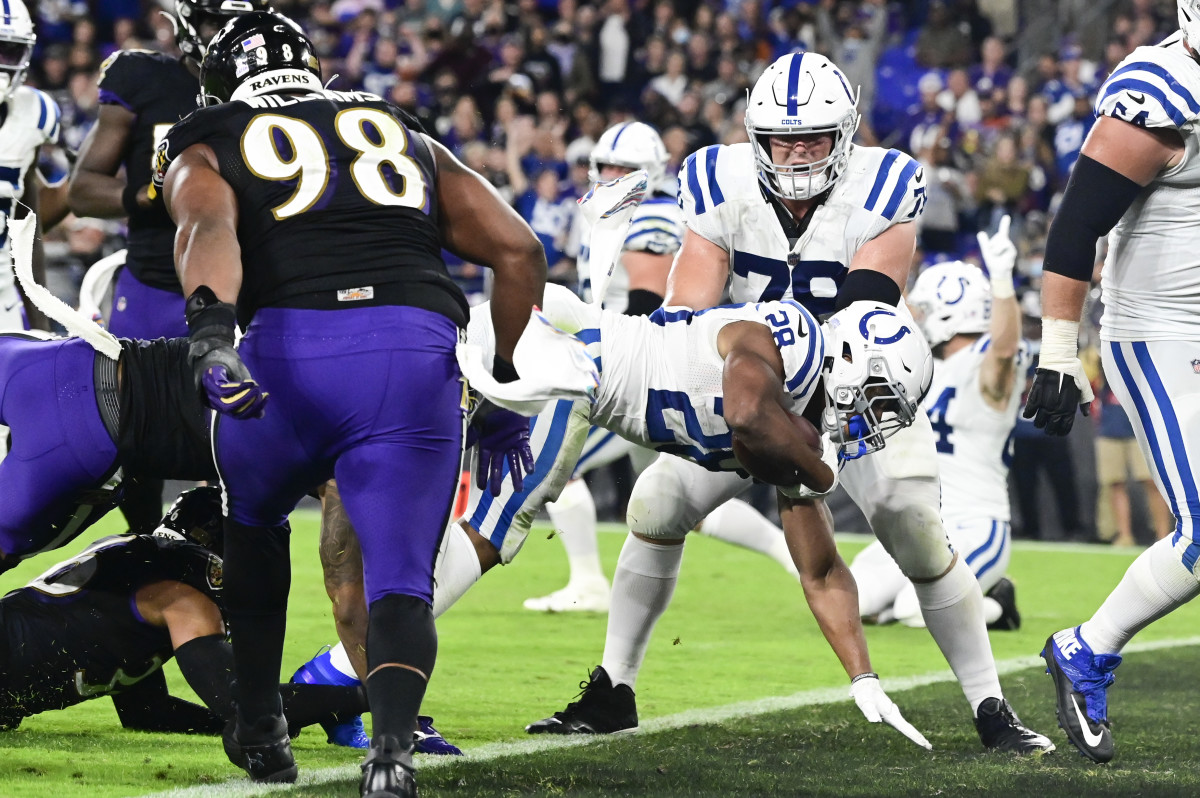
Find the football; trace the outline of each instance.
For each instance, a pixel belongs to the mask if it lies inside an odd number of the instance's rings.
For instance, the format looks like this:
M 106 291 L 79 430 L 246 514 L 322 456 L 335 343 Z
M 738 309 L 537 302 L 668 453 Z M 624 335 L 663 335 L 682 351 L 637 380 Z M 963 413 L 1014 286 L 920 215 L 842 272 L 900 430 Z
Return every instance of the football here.
M 732 449 L 735 456 L 745 469 L 755 478 L 771 484 L 782 484 L 781 475 L 777 473 L 778 469 L 765 462 L 749 450 L 739 439 L 735 433 L 732 439 Z M 814 425 L 802 416 L 789 414 L 789 418 L 804 442 L 819 454 L 822 450 L 821 434 Z

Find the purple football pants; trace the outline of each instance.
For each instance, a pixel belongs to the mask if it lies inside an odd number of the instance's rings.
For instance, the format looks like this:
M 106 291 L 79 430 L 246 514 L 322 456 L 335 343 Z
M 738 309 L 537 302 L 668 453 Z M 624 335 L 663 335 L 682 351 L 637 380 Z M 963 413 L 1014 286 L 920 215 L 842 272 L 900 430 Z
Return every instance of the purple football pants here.
M 332 311 L 271 308 L 259 310 L 238 349 L 252 376 L 271 394 L 263 419 L 241 420 L 218 416 L 214 434 L 216 461 L 228 495 L 228 516 L 243 525 L 264 527 L 280 525 L 306 492 L 335 476 L 344 506 L 361 542 L 368 605 L 389 592 L 410 595 L 432 603 L 434 560 L 458 487 L 464 419 L 464 388 L 455 356 L 458 329 L 451 319 L 416 307 L 385 306 Z
M 57 533 L 53 527 L 67 525 L 83 493 L 100 487 L 116 468 L 117 447 L 106 430 L 97 406 L 93 375 L 96 352 L 82 338 L 53 341 L 33 340 L 19 336 L 0 335 L 0 423 L 11 427 L 12 445 L 9 454 L 0 463 L 0 550 L 6 555 L 24 555 L 48 547 Z
M 147 285 L 137 280 L 128 268 L 121 268 L 113 290 L 112 308 L 109 314 L 108 329 L 118 337 L 152 340 L 161 337 L 170 338 L 187 337 L 189 332 L 186 322 L 185 299 L 181 294 Z

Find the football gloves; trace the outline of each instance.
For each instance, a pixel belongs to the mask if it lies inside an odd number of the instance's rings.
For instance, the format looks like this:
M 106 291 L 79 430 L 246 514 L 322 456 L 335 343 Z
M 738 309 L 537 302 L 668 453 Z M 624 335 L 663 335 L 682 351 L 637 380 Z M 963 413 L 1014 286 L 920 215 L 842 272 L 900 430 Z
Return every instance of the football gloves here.
M 863 674 L 851 682 L 850 695 L 870 723 L 885 722 L 896 729 L 912 742 L 928 750 L 932 750 L 932 746 L 921 732 L 904 719 L 898 707 L 882 690 L 878 677 L 873 674 Z
M 1051 435 L 1066 436 L 1072 428 L 1077 407 L 1087 416 L 1094 394 L 1077 353 L 1077 340 L 1079 323 L 1059 319 L 1043 318 L 1042 348 L 1034 381 L 1029 392 L 1023 415 L 1025 419 L 1033 419 L 1034 426 Z
M 523 490 L 523 477 L 532 473 L 535 465 L 530 444 L 530 418 L 502 408 L 485 399 L 474 413 L 468 430 L 466 447 L 478 446 L 478 457 L 476 468 L 477 487 L 498 496 L 501 491 L 506 463 L 516 492 Z
M 213 291 L 206 286 L 200 286 L 187 300 L 187 321 L 189 328 L 188 363 L 192 370 L 196 388 L 205 404 L 219 413 L 240 419 L 263 417 L 269 394 L 254 380 L 234 347 L 236 318 L 235 307 L 231 304 L 218 301 Z
M 1011 217 L 1006 214 L 999 223 L 997 233 L 989 238 L 984 232 L 977 233 L 977 239 L 983 259 L 988 271 L 993 299 L 1004 299 L 1015 296 L 1012 275 L 1016 263 L 1018 252 L 1016 247 L 1009 236 Z

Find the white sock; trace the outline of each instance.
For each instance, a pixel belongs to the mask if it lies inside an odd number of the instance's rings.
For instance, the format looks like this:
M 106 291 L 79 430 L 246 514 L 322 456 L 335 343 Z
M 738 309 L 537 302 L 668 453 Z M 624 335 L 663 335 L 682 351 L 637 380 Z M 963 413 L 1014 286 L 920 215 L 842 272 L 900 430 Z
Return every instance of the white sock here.
M 983 605 L 985 624 L 992 624 L 999 620 L 1003 612 L 1002 606 L 994 599 L 984 596 L 983 599 Z
M 434 595 L 433 610 L 434 618 L 438 617 L 457 601 L 481 576 L 481 567 L 476 550 L 468 534 L 459 523 L 453 522 L 448 525 L 434 570 Z
M 606 590 L 608 585 L 602 568 L 597 545 L 597 521 L 595 504 L 587 484 L 581 479 L 575 479 L 567 483 L 557 501 L 545 504 L 547 511 L 567 554 L 570 573 L 568 585 L 580 586 L 603 585 Z
M 630 533 L 623 546 L 614 574 L 612 596 L 602 665 L 614 684 L 625 684 L 633 688 L 655 625 L 669 604 L 676 584 L 684 549 L 684 545 L 660 545 L 647 542 Z
M 341 642 L 338 642 L 330 651 L 330 663 L 333 668 L 345 676 L 357 680 L 358 677 Z
M 926 625 L 956 676 L 974 714 L 983 700 L 989 697 L 1003 698 L 985 624 L 981 589 L 974 574 L 960 556 L 949 572 L 933 583 L 913 583 Z
M 1168 536 L 1158 541 L 1140 554 L 1127 570 L 1120 582 L 1089 621 L 1082 624 L 1080 634 L 1096 654 L 1119 653 L 1135 634 L 1148 625 L 1186 603 L 1200 593 L 1200 581 L 1183 565 Z
M 783 531 L 769 521 L 753 507 L 739 499 L 733 499 L 721 505 L 707 516 L 698 531 L 702 534 L 767 555 L 776 561 L 794 576 L 799 576 L 788 549 Z

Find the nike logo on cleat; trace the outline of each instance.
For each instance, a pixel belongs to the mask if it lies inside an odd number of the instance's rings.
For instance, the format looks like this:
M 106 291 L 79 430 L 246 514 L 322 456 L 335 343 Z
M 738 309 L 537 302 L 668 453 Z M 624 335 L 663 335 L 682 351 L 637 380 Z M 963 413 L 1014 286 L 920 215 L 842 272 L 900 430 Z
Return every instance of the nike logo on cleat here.
M 1100 745 L 1103 739 L 1103 734 L 1092 732 L 1088 718 L 1085 713 L 1079 708 L 1079 698 L 1075 695 L 1071 695 L 1072 705 L 1075 712 L 1077 720 L 1080 726 L 1085 743 L 1090 747 L 1094 748 Z
M 1076 636 L 1074 628 L 1062 630 L 1054 634 L 1053 639 L 1060 650 L 1063 658 L 1069 660 L 1082 649 L 1082 644 Z

